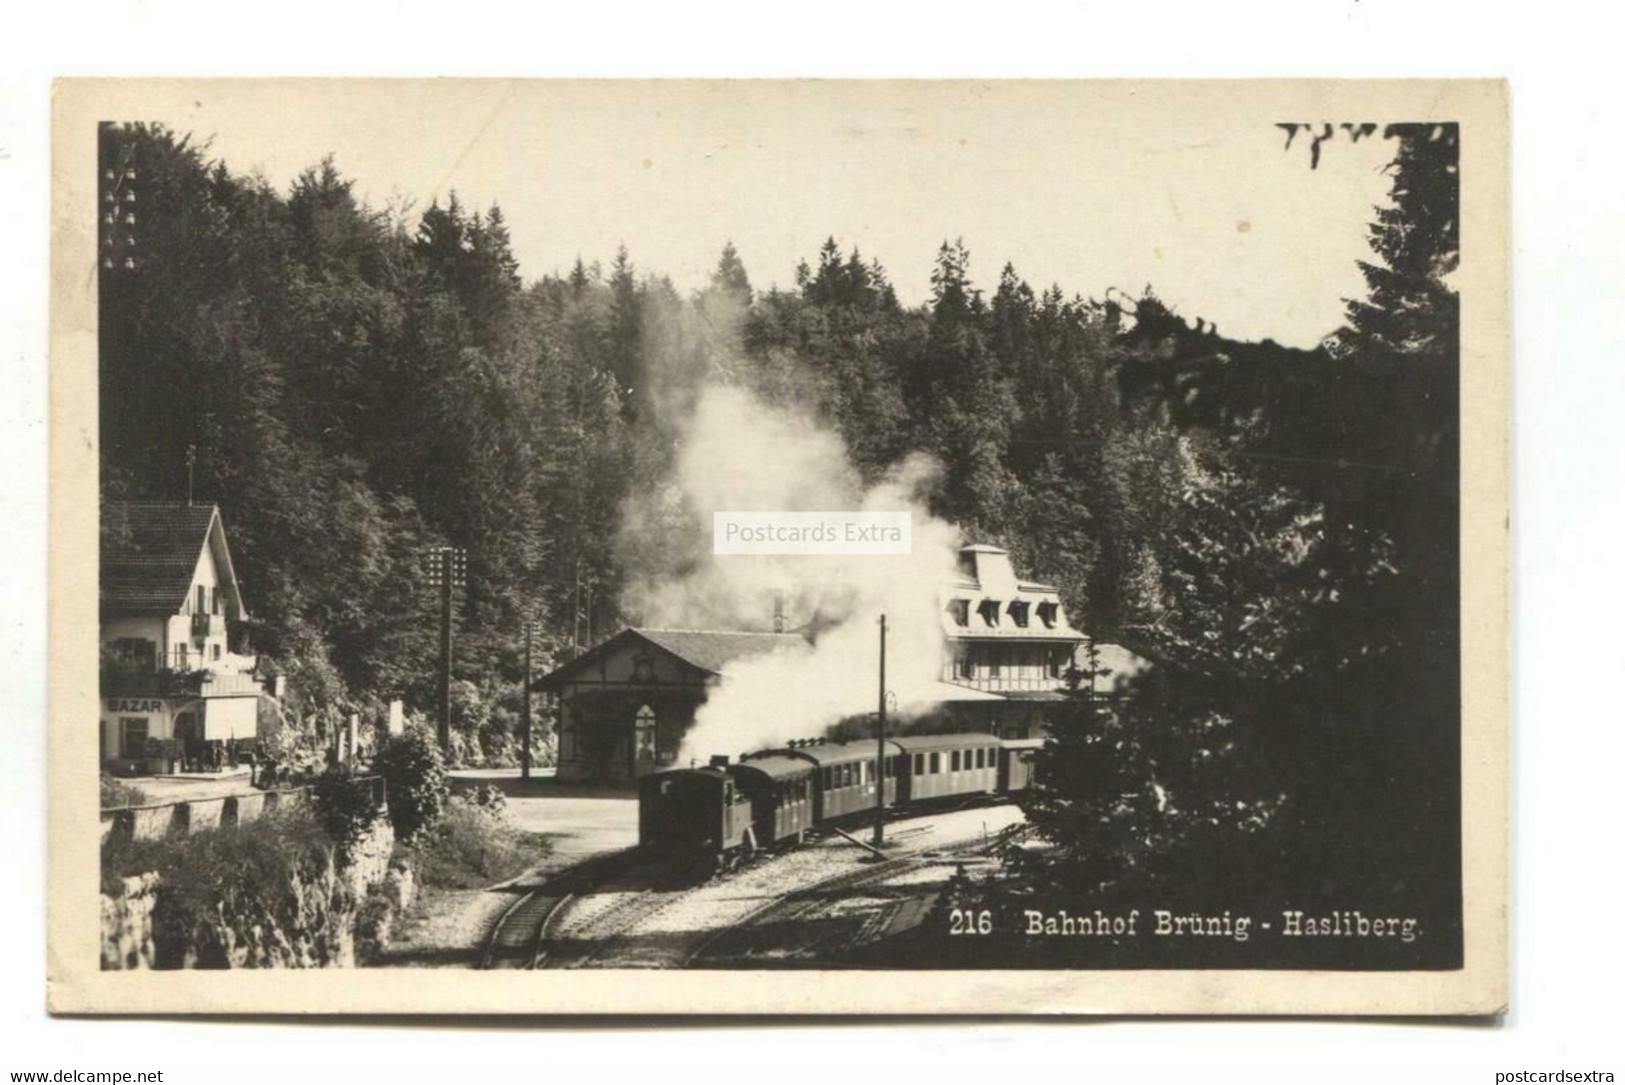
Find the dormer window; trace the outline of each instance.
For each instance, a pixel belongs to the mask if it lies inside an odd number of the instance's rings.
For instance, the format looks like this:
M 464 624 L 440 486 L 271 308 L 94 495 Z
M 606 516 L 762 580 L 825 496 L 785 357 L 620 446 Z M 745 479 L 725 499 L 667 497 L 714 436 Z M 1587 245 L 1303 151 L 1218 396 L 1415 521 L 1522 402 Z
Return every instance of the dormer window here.
M 1009 603 L 1008 611 L 1015 625 L 1020 628 L 1028 628 L 1029 620 L 1029 603 L 1022 600 L 1016 600 Z
M 969 579 L 976 579 L 976 566 L 974 554 L 969 551 L 961 551 L 958 555 L 958 570 L 961 575 Z
M 1000 608 L 998 600 L 985 599 L 979 604 L 978 612 L 985 624 L 990 628 L 997 628 L 999 624 L 999 616 Z
M 1043 602 L 1037 605 L 1038 615 L 1045 628 L 1053 628 L 1057 625 L 1059 604 L 1055 602 Z
M 969 600 L 957 599 L 949 602 L 947 610 L 955 625 L 962 627 L 968 627 L 969 621 Z

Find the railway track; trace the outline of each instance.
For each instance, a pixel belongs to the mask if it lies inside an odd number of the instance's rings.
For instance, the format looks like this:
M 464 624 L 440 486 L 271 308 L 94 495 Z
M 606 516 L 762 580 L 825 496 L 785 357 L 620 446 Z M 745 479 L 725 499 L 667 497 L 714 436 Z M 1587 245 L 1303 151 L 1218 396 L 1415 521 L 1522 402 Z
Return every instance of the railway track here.
M 809 955 L 835 941 L 847 939 L 852 932 L 840 924 L 819 922 L 828 915 L 832 904 L 853 891 L 881 885 L 922 866 L 955 865 L 985 850 L 985 842 L 975 841 L 943 846 L 928 846 L 899 853 L 864 869 L 838 874 L 766 903 L 695 943 L 683 962 L 684 967 L 726 966 L 769 956 L 779 959 Z M 763 940 L 763 932 L 773 930 L 772 938 Z
M 631 866 L 634 854 L 629 850 L 585 862 L 561 872 L 518 898 L 500 917 L 488 938 L 482 969 L 535 969 L 547 950 L 549 933 L 568 906 L 595 885 Z
M 700 893 L 762 868 L 748 866 L 711 879 L 684 885 L 675 869 L 659 865 L 637 870 L 634 851 L 621 852 L 568 870 L 517 899 L 498 921 L 489 938 L 484 967 L 534 969 L 614 967 L 644 969 L 730 966 L 746 960 L 810 956 L 828 943 L 852 938 L 851 926 L 827 921 L 830 910 L 853 891 L 880 885 L 923 866 L 954 864 L 988 847 L 992 840 L 986 838 L 936 843 L 926 841 L 857 870 L 844 871 L 774 897 L 718 928 L 662 930 L 657 917 Z M 901 830 L 900 836 L 931 831 L 927 825 Z

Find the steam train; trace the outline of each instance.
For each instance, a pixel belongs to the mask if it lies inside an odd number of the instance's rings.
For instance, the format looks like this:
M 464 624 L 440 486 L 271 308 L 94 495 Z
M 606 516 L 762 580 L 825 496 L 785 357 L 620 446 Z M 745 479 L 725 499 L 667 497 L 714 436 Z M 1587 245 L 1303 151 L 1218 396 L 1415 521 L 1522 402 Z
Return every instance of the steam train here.
M 938 800 L 1023 791 L 1031 785 L 1035 756 L 1044 739 L 1003 740 L 986 733 L 899 736 L 887 741 L 882 780 L 875 741 L 804 744 L 746 754 L 736 763 L 719 756 L 711 766 L 663 771 L 644 777 L 640 784 L 639 841 L 642 848 L 661 856 L 720 866 L 758 850 L 800 842 L 808 832 L 875 810 L 877 786 L 883 786 L 887 809 Z

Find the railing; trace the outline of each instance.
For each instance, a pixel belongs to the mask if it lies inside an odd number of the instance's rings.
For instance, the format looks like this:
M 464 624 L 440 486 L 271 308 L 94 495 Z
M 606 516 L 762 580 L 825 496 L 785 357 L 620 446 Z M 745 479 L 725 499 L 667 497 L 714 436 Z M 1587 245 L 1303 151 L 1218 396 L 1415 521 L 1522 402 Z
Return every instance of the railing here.
M 205 638 L 219 631 L 224 625 L 223 619 L 218 615 L 207 613 L 194 613 L 191 617 L 191 635 L 195 638 Z
M 1028 677 L 1006 676 L 972 678 L 950 675 L 943 679 L 950 684 L 985 692 L 1018 691 L 1064 691 L 1067 685 L 1064 677 Z
M 196 830 L 247 824 L 269 811 L 286 808 L 307 802 L 314 784 L 294 788 L 136 806 L 104 809 L 100 811 L 100 829 L 102 842 L 115 835 L 127 840 L 151 840 L 185 836 Z M 355 782 L 366 784 L 375 808 L 381 810 L 386 806 L 387 794 L 384 777 L 379 776 L 352 777 Z

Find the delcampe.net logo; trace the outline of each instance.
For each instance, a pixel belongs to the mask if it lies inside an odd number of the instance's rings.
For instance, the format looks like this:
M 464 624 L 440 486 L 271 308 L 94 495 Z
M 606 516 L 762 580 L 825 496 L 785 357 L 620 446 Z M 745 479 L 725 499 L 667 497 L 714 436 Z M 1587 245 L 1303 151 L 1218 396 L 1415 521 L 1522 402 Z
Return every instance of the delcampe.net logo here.
M 912 548 L 911 513 L 906 511 L 750 512 L 713 512 L 713 552 L 717 555 L 908 555 Z

